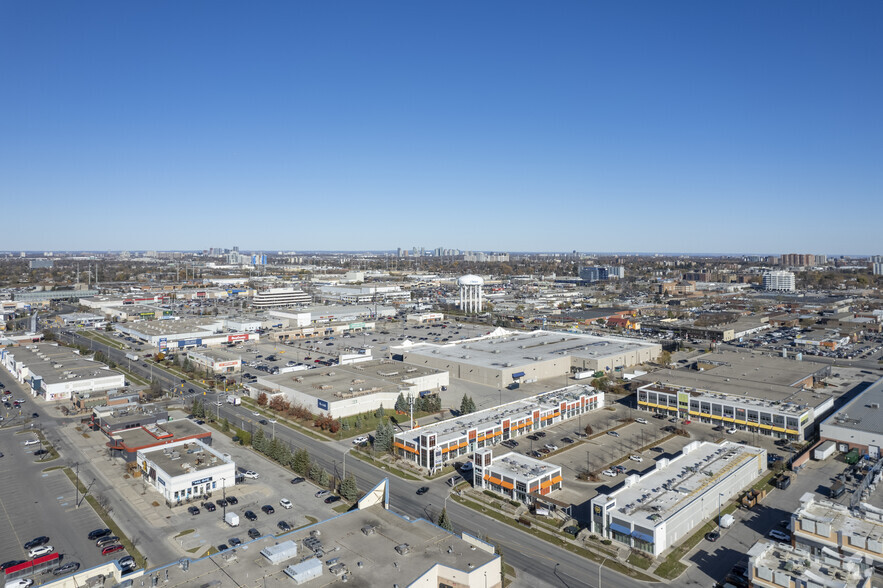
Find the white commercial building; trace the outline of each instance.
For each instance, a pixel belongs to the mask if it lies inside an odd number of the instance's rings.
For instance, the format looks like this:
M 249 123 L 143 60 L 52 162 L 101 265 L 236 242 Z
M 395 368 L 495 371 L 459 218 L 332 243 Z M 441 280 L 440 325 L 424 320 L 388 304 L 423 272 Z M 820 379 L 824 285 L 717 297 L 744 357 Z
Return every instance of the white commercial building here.
M 480 313 L 482 310 L 482 286 L 485 282 L 480 276 L 472 275 L 464 275 L 457 280 L 460 293 L 460 301 L 459 305 L 461 310 L 467 313 Z
M 101 392 L 126 387 L 125 375 L 113 370 L 104 364 L 82 356 L 75 350 L 52 343 L 41 343 L 17 347 L 0 348 L 0 362 L 19 382 L 28 386 L 33 396 L 41 395 L 47 400 L 70 400 L 74 394 L 86 392 Z
M 608 494 L 600 494 L 591 500 L 591 531 L 598 535 L 647 553 L 655 557 L 692 534 L 694 529 L 719 512 L 722 505 L 748 487 L 766 471 L 767 455 L 764 449 L 727 442 L 719 444 L 695 441 L 688 444 L 677 457 L 672 459 L 660 458 L 653 469 L 643 475 L 635 474 L 628 476 L 621 487 Z
M 285 307 L 309 304 L 312 301 L 310 295 L 298 289 L 290 288 L 273 288 L 263 291 L 257 292 L 252 299 L 252 306 L 256 308 L 262 308 Z
M 778 291 L 795 291 L 795 277 L 794 273 L 787 271 L 771 271 L 763 274 L 762 281 L 763 290 Z
M 533 504 L 536 500 L 562 488 L 563 482 L 561 466 L 514 452 L 494 457 L 491 447 L 476 452 L 473 460 L 474 468 L 474 486 L 482 488 L 503 495 L 508 499 L 522 502 L 526 504 Z
M 242 362 L 239 356 L 221 351 L 201 349 L 190 349 L 186 353 L 188 359 L 195 364 L 215 374 L 232 373 L 236 373 L 240 371 Z
M 813 493 L 807 492 L 800 499 L 800 506 L 791 516 L 792 535 L 794 543 L 814 555 L 821 556 L 834 552 L 861 562 L 868 566 L 883 566 L 883 511 L 863 502 L 854 510 L 845 505 L 817 499 Z M 875 471 L 872 475 L 879 484 L 880 473 Z
M 200 441 L 194 440 L 188 441 L 184 440 L 156 447 L 142 449 L 137 452 L 136 461 L 146 481 L 163 495 L 169 505 L 173 506 L 203 498 L 235 484 L 236 467 L 234 462 Z
M 874 569 L 843 554 L 828 550 L 817 556 L 797 546 L 764 540 L 756 543 L 748 550 L 748 584 L 754 588 L 871 588 Z

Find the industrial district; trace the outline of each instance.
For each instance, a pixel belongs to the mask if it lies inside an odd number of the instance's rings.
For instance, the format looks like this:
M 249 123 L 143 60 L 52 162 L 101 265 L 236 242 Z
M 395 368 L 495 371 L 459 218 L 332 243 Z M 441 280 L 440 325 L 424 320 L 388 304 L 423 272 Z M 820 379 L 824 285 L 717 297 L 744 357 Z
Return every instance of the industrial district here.
M 245 252 L 235 247 L 182 252 L 0 252 L 0 559 L 5 586 L 317 587 L 322 586 L 492 588 L 508 586 L 625 587 L 638 585 L 855 588 L 883 587 L 883 455 L 883 258 L 792 254 L 726 257 L 478 252 L 423 247 L 364 253 Z

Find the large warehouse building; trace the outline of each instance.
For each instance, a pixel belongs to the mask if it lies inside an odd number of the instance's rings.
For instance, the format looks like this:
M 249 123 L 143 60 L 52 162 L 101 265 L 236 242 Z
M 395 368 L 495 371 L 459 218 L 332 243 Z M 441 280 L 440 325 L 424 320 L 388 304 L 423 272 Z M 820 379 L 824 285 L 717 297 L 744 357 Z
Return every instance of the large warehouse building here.
M 574 385 L 496 407 L 399 433 L 395 436 L 394 447 L 396 455 L 427 469 L 432 473 L 442 468 L 448 462 L 486 447 L 577 417 L 581 414 L 604 407 L 604 394 L 587 385 Z
M 841 452 L 847 452 L 854 448 L 864 455 L 868 455 L 873 459 L 880 457 L 880 448 L 883 443 L 883 379 L 880 379 L 834 413 L 820 425 L 820 442 L 834 441 Z
M 662 353 L 660 344 L 633 339 L 594 336 L 562 332 L 538 331 L 518 333 L 498 329 L 483 337 L 445 345 L 421 343 L 397 347 L 406 363 L 449 371 L 452 377 L 495 387 L 506 386 L 514 382 L 561 378 L 573 373 L 602 371 L 611 372 L 654 360 Z
M 657 461 L 655 468 L 643 475 L 629 475 L 622 486 L 609 494 L 600 494 L 591 500 L 591 532 L 649 554 L 655 557 L 690 535 L 695 528 L 718 513 L 722 501 L 726 502 L 751 484 L 766 471 L 767 456 L 764 449 L 727 442 L 719 444 L 695 441 L 685 446 L 680 455 L 670 460 L 664 458 Z
M 126 387 L 125 375 L 113 370 L 104 364 L 79 355 L 75 350 L 52 343 L 41 343 L 24 346 L 0 349 L 0 363 L 20 382 L 30 387 L 33 396 L 42 395 L 47 401 L 70 400 L 74 394 L 84 392 L 100 392 Z
M 252 396 L 257 397 L 262 391 L 268 395 L 283 394 L 289 402 L 305 406 L 314 412 L 325 412 L 336 418 L 349 416 L 376 410 L 382 405 L 386 408 L 392 408 L 400 394 L 416 396 L 425 392 L 434 392 L 449 384 L 449 375 L 445 371 L 408 365 L 383 359 L 316 369 L 297 371 L 259 377 L 255 385 L 249 386 Z

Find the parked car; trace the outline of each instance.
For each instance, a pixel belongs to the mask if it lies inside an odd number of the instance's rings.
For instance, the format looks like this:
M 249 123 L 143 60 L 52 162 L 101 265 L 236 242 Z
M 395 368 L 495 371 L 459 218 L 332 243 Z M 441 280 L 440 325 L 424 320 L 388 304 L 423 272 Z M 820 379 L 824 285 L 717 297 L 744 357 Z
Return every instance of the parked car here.
M 717 531 L 713 531 L 705 534 L 705 539 L 709 541 L 713 542 L 717 541 L 720 537 L 720 533 Z
M 280 501 L 280 505 L 284 508 L 289 509 L 291 509 L 293 505 L 292 504 L 290 500 L 286 498 L 282 498 Z
M 25 543 L 23 548 L 27 550 L 47 544 L 50 540 L 48 536 L 40 536 Z
M 330 494 L 330 490 L 321 490 L 316 492 L 314 496 L 318 498 L 320 498 Z
M 238 500 L 235 496 L 231 495 L 226 497 L 226 500 L 229 505 L 234 505 L 238 504 Z
M 244 513 L 244 517 L 248 520 L 250 521 L 254 521 L 257 519 L 257 515 L 252 511 L 247 509 Z
M 120 544 L 112 544 L 114 545 L 109 545 L 103 548 L 101 553 L 103 557 L 104 556 L 119 552 L 125 548 Z
M 250 538 L 252 539 L 256 539 L 260 537 L 261 537 L 261 533 L 255 528 L 250 528 L 247 533 Z
M 108 536 L 97 540 L 95 545 L 98 547 L 102 547 L 118 542 L 119 538 L 115 536 Z
M 224 551 L 229 549 L 229 546 L 227 544 L 223 543 L 217 546 L 217 551 L 220 552 Z
M 339 496 L 333 495 L 326 497 L 324 501 L 327 504 L 331 504 L 341 500 Z
M 616 437 L 619 437 L 619 433 L 615 431 L 608 431 L 608 435 Z
M 526 437 L 530 440 L 534 441 L 538 441 L 539 439 L 539 437 L 537 435 L 531 434 Z
M 241 545 L 241 540 L 235 537 L 228 539 L 228 544 L 232 547 L 236 547 L 240 545 Z
M 50 545 L 42 545 L 32 548 L 28 552 L 28 557 L 33 559 L 39 557 L 50 554 L 54 551 L 54 547 Z
M 291 528 L 290 524 L 285 521 L 278 521 L 277 526 L 281 531 L 286 532 L 291 530 Z
M 777 540 L 785 542 L 786 541 L 790 541 L 790 537 L 788 534 L 778 530 L 779 529 L 771 529 L 768 534 L 769 537 Z
M 648 424 L 648 422 L 646 419 L 639 417 L 635 419 L 636 422 L 640 424 Z
M 538 431 L 534 433 L 536 434 L 535 435 L 542 438 L 546 436 L 546 433 L 542 431 Z
M 643 460 L 642 456 L 635 454 L 629 456 L 629 459 L 636 462 L 642 462 Z
M 274 514 L 275 510 L 274 509 L 271 505 L 265 505 L 261 507 L 261 509 L 265 514 L 270 515 Z
M 137 565 L 133 557 L 134 556 L 127 555 L 120 559 L 118 562 L 121 568 L 125 571 L 129 571 L 135 569 Z
M 557 445 L 553 444 L 545 444 L 544 447 L 550 451 L 556 451 L 559 449 Z
M 353 439 L 352 443 L 358 445 L 363 444 L 368 442 L 368 437 L 366 436 L 359 436 L 354 439 Z
M 219 499 L 216 501 L 217 505 L 218 506 L 224 508 L 229 504 L 228 501 L 222 498 L 223 499 Z
M 248 470 L 243 473 L 243 477 L 250 479 L 257 479 L 259 478 L 259 474 L 253 471 L 249 470 Z
M 88 535 L 88 540 L 95 540 L 100 538 L 111 534 L 111 530 L 106 528 L 102 529 L 98 529 L 91 531 Z
M 296 477 L 291 480 L 291 484 L 299 484 L 305 482 L 305 478 L 301 477 Z
M 198 507 L 194 506 L 191 506 L 187 508 L 189 515 L 194 516 L 200 514 L 200 511 Z
M 576 443 L 574 442 L 576 441 L 569 437 L 562 437 L 561 441 L 569 444 Z
M 603 475 L 611 477 L 615 477 L 617 476 L 617 472 L 613 471 L 614 470 L 607 469 L 602 472 Z
M 210 501 L 202 502 L 202 506 L 209 512 L 213 512 L 217 509 L 214 503 Z
M 737 432 L 737 428 L 736 427 L 732 427 L 726 430 L 727 435 L 728 434 L 734 434 Z
M 52 573 L 57 576 L 75 572 L 79 569 L 80 565 L 78 562 L 69 562 L 54 569 Z

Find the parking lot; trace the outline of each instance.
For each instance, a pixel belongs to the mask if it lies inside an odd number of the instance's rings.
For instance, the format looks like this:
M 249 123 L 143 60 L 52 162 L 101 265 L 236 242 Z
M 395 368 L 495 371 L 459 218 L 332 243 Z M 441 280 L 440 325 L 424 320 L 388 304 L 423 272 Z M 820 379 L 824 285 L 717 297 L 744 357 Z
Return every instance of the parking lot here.
M 23 544 L 39 536 L 48 536 L 50 545 L 60 554 L 62 563 L 77 562 L 83 567 L 90 567 L 111 559 L 117 559 L 126 555 L 125 551 L 102 557 L 100 549 L 86 536 L 91 530 L 104 527 L 103 523 L 87 502 L 83 501 L 77 509 L 75 487 L 60 468 L 45 471 L 61 464 L 59 460 L 40 463 L 34 453 L 41 445 L 25 445 L 25 441 L 36 439 L 35 433 L 4 429 L 0 434 L 0 450 L 4 455 L 0 460 L 0 562 L 29 559 Z

